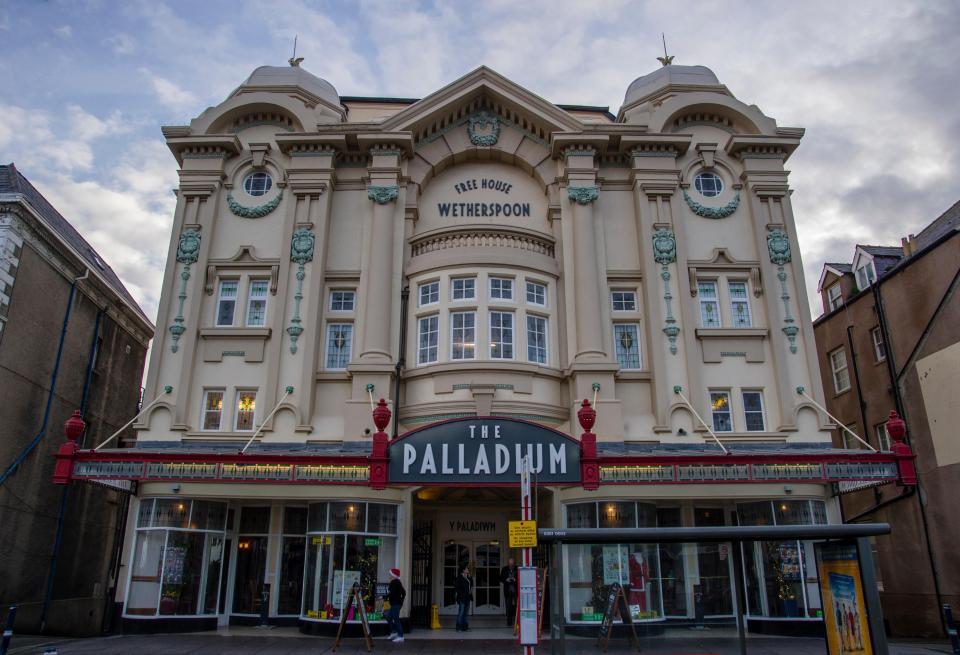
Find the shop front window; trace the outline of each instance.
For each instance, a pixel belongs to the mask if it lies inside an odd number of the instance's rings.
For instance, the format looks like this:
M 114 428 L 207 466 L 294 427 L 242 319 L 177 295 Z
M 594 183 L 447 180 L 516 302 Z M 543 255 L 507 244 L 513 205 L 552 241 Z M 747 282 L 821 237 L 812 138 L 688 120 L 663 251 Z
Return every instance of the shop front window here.
M 187 616 L 218 614 L 218 592 L 224 554 L 226 511 L 225 503 L 176 499 L 146 498 L 141 501 L 136 525 L 136 540 L 131 561 L 130 585 L 125 609 L 126 615 L 147 616 Z
M 634 621 L 658 620 L 663 618 L 663 606 L 659 550 L 657 544 L 577 544 L 564 547 L 565 564 L 569 572 L 568 593 L 568 621 L 600 622 L 606 610 L 607 595 L 612 584 L 620 583 Z M 656 527 L 657 523 L 657 508 L 652 504 L 629 501 L 601 501 L 597 502 L 571 504 L 566 507 L 567 527 L 596 528 L 602 529 L 619 528 Z
M 820 599 L 811 542 L 787 540 L 774 542 L 756 542 L 744 545 L 743 554 L 746 579 L 748 612 L 752 615 L 781 618 L 820 617 Z M 827 523 L 825 507 L 823 501 L 805 500 L 775 500 L 739 504 L 737 510 L 740 525 L 806 525 Z
M 389 582 L 389 569 L 397 566 L 397 509 L 395 505 L 349 501 L 350 502 L 311 503 L 307 519 L 308 531 L 306 542 L 307 551 L 303 614 L 306 619 L 339 621 L 355 583 L 360 585 L 363 600 L 369 620 L 382 620 L 382 604 L 376 593 L 377 583 L 384 585 Z M 352 608 L 347 610 L 347 620 L 358 620 Z

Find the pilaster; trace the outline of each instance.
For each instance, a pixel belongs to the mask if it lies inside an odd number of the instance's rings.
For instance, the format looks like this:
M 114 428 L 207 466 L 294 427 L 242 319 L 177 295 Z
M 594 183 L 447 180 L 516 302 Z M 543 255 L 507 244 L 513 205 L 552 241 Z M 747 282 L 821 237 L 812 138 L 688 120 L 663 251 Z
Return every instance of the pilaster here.
M 278 146 L 290 158 L 287 170 L 289 190 L 295 201 L 284 225 L 284 242 L 289 249 L 289 254 L 281 258 L 281 279 L 286 280 L 282 312 L 278 312 L 275 335 L 270 352 L 278 364 L 270 368 L 268 385 L 277 392 L 289 382 L 279 378 L 278 373 L 281 369 L 291 378 L 297 379 L 296 393 L 288 401 L 297 408 L 296 433 L 311 433 L 316 392 L 316 371 L 322 349 L 324 329 L 323 314 L 325 305 L 324 288 L 332 197 L 336 183 L 335 162 L 338 152 L 346 147 L 345 137 L 341 135 L 277 135 Z M 279 362 L 289 362 L 282 367 Z

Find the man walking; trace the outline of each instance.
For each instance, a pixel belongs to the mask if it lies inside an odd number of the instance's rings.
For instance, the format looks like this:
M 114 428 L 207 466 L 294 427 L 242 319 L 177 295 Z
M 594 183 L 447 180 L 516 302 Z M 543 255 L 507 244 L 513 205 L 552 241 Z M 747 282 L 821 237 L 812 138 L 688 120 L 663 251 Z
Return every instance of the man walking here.
M 397 568 L 390 568 L 389 573 L 391 579 L 388 586 L 388 592 L 385 597 L 391 605 L 386 616 L 388 625 L 391 629 L 391 633 L 388 638 L 395 643 L 404 643 L 404 637 L 403 630 L 400 618 L 400 611 L 405 599 L 406 592 L 400 580 L 400 570 Z
M 509 558 L 506 566 L 501 569 L 499 579 L 503 589 L 503 593 L 505 601 L 506 621 L 506 626 L 513 626 L 516 619 L 516 609 L 518 594 L 518 571 L 513 558 Z
M 465 564 L 457 578 L 455 584 L 455 599 L 458 604 L 458 613 L 456 627 L 457 632 L 470 630 L 468 622 L 468 618 L 470 604 L 473 600 L 473 581 L 470 573 L 469 566 Z

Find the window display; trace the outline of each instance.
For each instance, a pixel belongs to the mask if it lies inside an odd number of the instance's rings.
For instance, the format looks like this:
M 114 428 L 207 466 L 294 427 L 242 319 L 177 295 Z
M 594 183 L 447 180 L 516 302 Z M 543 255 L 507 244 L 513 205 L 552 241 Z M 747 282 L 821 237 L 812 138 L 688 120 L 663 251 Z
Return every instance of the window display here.
M 569 574 L 567 607 L 570 621 L 600 622 L 606 609 L 607 592 L 611 584 L 618 583 L 623 586 L 634 621 L 659 620 L 663 619 L 663 603 L 660 587 L 661 578 L 658 548 L 656 544 L 578 544 L 564 547 L 564 555 Z M 655 505 L 630 501 L 602 501 L 566 505 L 567 526 L 583 528 L 622 528 L 655 527 L 657 523 L 657 511 Z
M 349 597 L 349 593 L 354 583 L 360 584 L 368 617 L 371 621 L 383 620 L 383 606 L 375 591 L 378 582 L 386 583 L 389 579 L 389 570 L 397 565 L 397 507 L 392 505 L 354 501 L 316 503 L 310 504 L 307 522 L 309 531 L 306 540 L 307 557 L 304 590 L 303 617 L 307 619 L 338 621 Z M 348 610 L 347 620 L 353 620 L 354 608 Z
M 751 616 L 786 618 L 819 618 L 821 609 L 819 592 L 816 587 L 817 578 L 812 556 L 812 542 L 791 540 L 782 542 L 757 542 L 743 546 L 744 567 L 746 578 L 748 612 Z M 738 504 L 737 513 L 741 525 L 802 525 L 827 523 L 825 505 L 822 501 L 802 500 L 778 500 Z
M 191 616 L 216 614 L 218 610 L 218 591 L 224 556 L 226 505 L 218 502 L 155 498 L 148 498 L 141 501 L 137 519 L 136 540 L 131 559 L 129 587 L 125 611 L 126 615 L 149 616 Z

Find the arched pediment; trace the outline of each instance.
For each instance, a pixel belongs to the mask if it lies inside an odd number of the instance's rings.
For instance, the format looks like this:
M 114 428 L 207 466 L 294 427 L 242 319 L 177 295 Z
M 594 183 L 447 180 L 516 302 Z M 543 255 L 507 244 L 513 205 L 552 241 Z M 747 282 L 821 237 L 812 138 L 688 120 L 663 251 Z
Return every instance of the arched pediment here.
M 717 127 L 732 134 L 761 134 L 772 135 L 777 133 L 776 121 L 762 114 L 756 106 L 749 106 L 732 97 L 714 93 L 677 94 L 667 100 L 654 111 L 649 122 L 649 129 L 654 132 L 687 132 L 692 125 L 705 124 Z
M 273 93 L 257 92 L 235 96 L 214 107 L 210 107 L 199 116 L 191 121 L 191 130 L 193 134 L 222 134 L 239 132 L 249 126 L 264 124 L 276 125 L 280 131 L 302 132 L 306 129 L 313 129 L 318 121 L 313 110 L 306 107 L 303 103 L 292 98 Z

